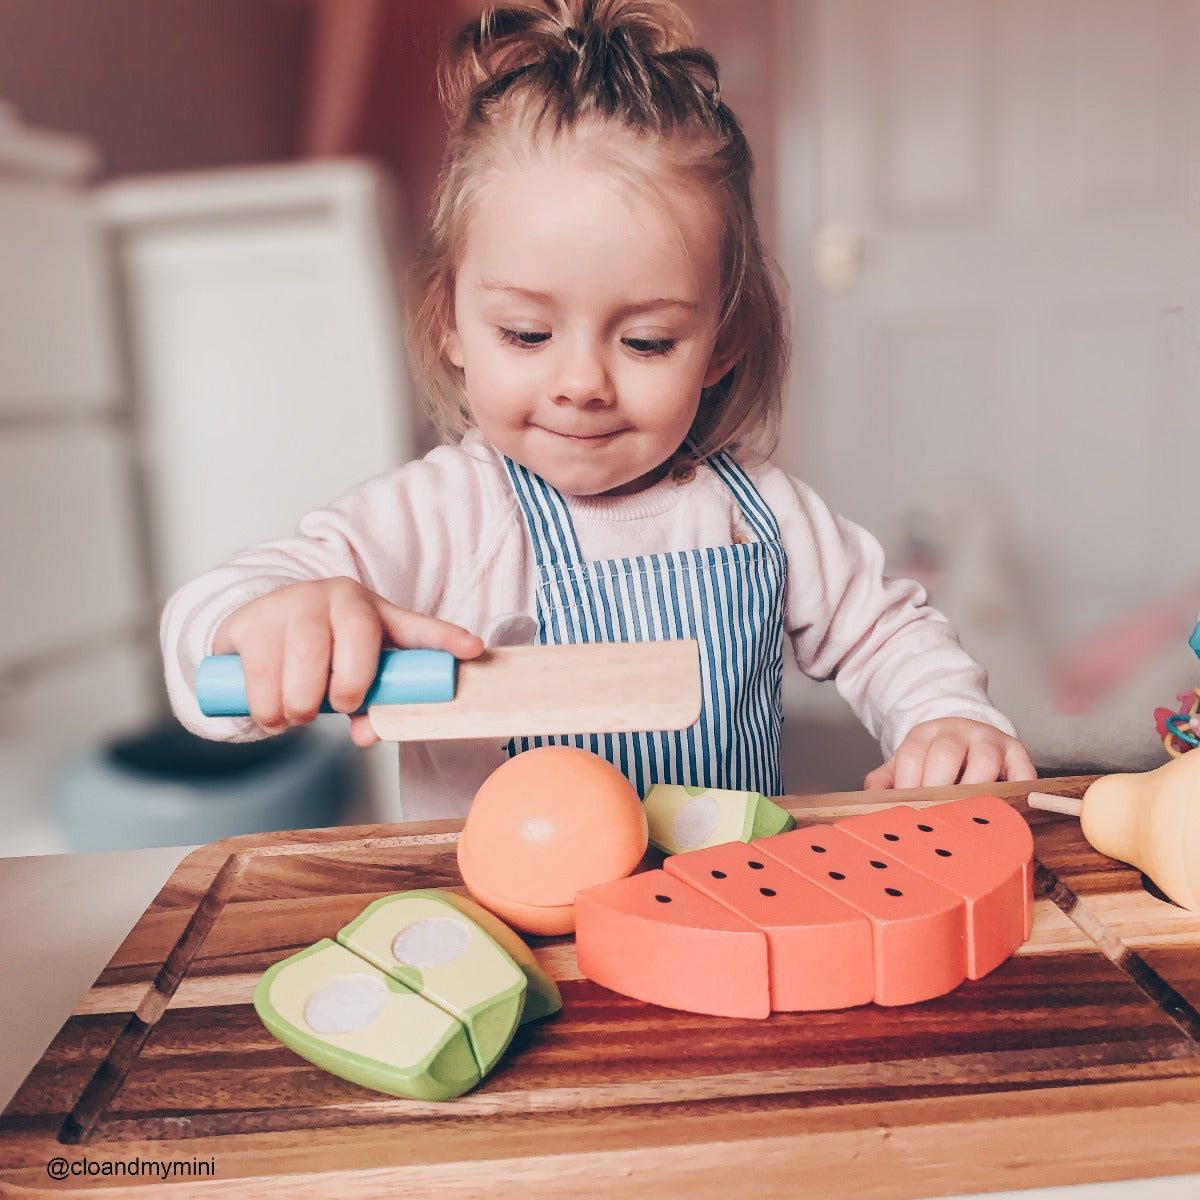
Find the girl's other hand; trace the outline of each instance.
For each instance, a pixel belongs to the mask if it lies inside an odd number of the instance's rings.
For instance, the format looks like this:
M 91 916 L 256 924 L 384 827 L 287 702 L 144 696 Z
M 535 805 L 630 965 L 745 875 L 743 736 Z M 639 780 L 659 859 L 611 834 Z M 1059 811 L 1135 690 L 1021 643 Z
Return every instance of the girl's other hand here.
M 462 660 L 477 657 L 485 646 L 480 638 L 457 625 L 399 608 L 348 577 L 291 584 L 253 600 L 226 618 L 217 629 L 212 652 L 241 655 L 249 712 L 258 726 L 271 733 L 312 721 L 327 693 L 333 709 L 350 714 L 360 706 L 377 672 L 383 644 L 446 650 Z M 350 717 L 352 739 L 362 747 L 378 742 L 366 714 Z
M 945 718 L 920 723 L 911 729 L 891 758 L 866 776 L 863 787 L 867 790 L 942 786 L 956 783 L 979 784 L 1005 780 L 1036 780 L 1036 771 L 1027 751 L 1019 741 L 988 724 L 965 718 Z

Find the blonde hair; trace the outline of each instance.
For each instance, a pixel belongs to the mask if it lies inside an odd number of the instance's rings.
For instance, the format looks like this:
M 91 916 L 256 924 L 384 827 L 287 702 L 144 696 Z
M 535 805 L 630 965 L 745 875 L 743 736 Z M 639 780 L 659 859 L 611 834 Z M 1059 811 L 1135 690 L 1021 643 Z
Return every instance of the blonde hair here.
M 752 443 L 767 454 L 777 441 L 788 352 L 787 324 L 770 265 L 762 247 L 751 195 L 752 155 L 740 125 L 721 97 L 714 58 L 696 45 L 692 23 L 671 0 L 528 0 L 494 7 L 461 30 L 444 59 L 439 83 L 451 124 L 427 232 L 414 266 L 408 329 L 409 358 L 424 388 L 431 417 L 441 434 L 456 442 L 472 425 L 461 372 L 445 356 L 445 337 L 452 327 L 455 276 L 471 210 L 503 134 L 519 129 L 530 137 L 557 136 L 589 121 L 620 128 L 651 144 L 683 179 L 704 185 L 721 215 L 722 310 L 718 346 L 736 350 L 740 356 L 723 378 L 705 390 L 690 435 L 702 458 L 727 447 Z

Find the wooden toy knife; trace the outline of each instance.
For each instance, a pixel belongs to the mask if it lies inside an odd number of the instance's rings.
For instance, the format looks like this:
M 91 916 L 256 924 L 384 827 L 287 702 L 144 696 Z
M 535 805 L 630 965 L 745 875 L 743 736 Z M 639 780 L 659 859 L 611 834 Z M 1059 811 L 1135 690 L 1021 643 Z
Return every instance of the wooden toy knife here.
M 384 741 L 415 741 L 610 732 L 671 731 L 689 727 L 698 719 L 702 705 L 698 645 L 693 639 L 659 641 L 499 647 L 485 650 L 477 659 L 459 661 L 443 650 L 386 650 L 364 706 L 376 734 Z M 201 711 L 210 716 L 248 715 L 244 679 L 238 655 L 206 657 L 197 672 L 196 689 Z

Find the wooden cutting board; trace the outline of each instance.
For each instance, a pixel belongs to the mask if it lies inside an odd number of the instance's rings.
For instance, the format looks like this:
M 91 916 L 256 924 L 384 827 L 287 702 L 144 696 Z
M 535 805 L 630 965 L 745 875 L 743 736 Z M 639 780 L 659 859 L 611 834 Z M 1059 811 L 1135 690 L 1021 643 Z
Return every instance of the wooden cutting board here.
M 911 1197 L 1200 1171 L 1200 919 L 1149 894 L 1137 872 L 1094 854 L 1069 818 L 1024 809 L 1025 785 L 997 785 L 1034 826 L 1039 894 L 1031 942 L 992 974 L 927 1004 L 736 1020 L 667 1011 L 615 995 L 579 977 L 571 939 L 532 939 L 538 958 L 561 985 L 566 1006 L 556 1017 L 523 1028 L 501 1064 L 478 1089 L 452 1102 L 422 1103 L 375 1094 L 319 1071 L 276 1042 L 260 1024 L 249 1002 L 257 977 L 271 963 L 333 932 L 381 895 L 418 887 L 461 885 L 454 854 L 458 823 L 323 830 L 235 838 L 203 848 L 181 863 L 0 1118 L 0 1194 L 156 1194 L 169 1163 L 175 1192 L 200 1196 L 600 1196 Z M 881 806 L 878 797 L 844 794 L 783 801 L 804 824 Z M 979 792 L 961 787 L 889 794 L 886 803 L 933 803 Z M 90 1173 L 51 1183 L 46 1164 L 57 1155 Z M 1038 789 L 1081 796 L 1089 778 L 1039 782 Z

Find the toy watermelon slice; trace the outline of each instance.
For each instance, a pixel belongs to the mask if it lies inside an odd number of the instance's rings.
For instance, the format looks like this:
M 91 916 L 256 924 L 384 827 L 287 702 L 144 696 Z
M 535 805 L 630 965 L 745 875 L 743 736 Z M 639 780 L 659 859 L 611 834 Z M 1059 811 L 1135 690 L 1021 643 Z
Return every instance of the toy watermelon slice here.
M 1032 835 L 1021 814 L 997 796 L 985 795 L 919 809 L 902 805 L 840 821 L 674 855 L 663 868 L 581 891 L 576 898 L 576 952 L 581 972 L 594 982 L 639 999 L 688 1011 L 727 1016 L 766 1016 L 769 1012 L 832 1009 L 870 1002 L 890 1006 L 930 999 L 993 970 L 1027 940 L 1032 924 Z M 767 960 L 766 978 L 748 965 L 754 953 L 748 931 L 756 931 Z

